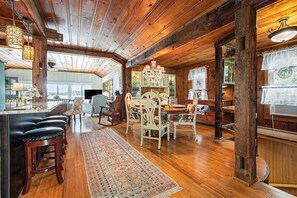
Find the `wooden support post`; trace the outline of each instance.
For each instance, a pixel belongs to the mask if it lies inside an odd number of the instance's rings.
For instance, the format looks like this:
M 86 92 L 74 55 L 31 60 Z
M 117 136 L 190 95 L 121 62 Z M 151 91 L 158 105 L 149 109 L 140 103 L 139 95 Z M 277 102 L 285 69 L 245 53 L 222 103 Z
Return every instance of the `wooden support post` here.
M 32 81 L 34 86 L 35 84 L 39 91 L 42 96 L 42 98 L 38 98 L 34 97 L 33 100 L 35 102 L 47 101 L 47 86 L 46 88 L 47 82 L 47 41 L 45 37 L 41 36 L 33 36 L 33 42 L 34 52 L 35 50 L 34 58 L 32 66 Z
M 223 67 L 222 50 L 222 46 L 217 44 L 215 46 L 215 139 L 221 139 L 222 137 L 222 113 L 221 109 L 222 105 L 222 87 L 223 71 Z
M 121 115 L 120 117 L 121 121 L 126 120 L 126 110 L 124 102 L 125 102 L 125 97 L 127 92 L 126 87 L 126 64 L 122 64 L 121 71 L 122 69 L 122 80 L 121 78 L 122 82 L 122 86 L 123 102 L 121 108 Z
M 235 18 L 235 36 L 236 40 L 235 71 L 235 123 L 236 127 L 235 132 L 235 174 L 234 178 L 248 185 L 251 185 L 257 181 L 256 172 L 256 135 L 257 131 L 256 112 L 256 94 L 257 89 L 256 84 L 257 80 L 256 48 L 256 10 L 253 6 L 245 5 L 243 0 L 241 7 L 236 11 Z

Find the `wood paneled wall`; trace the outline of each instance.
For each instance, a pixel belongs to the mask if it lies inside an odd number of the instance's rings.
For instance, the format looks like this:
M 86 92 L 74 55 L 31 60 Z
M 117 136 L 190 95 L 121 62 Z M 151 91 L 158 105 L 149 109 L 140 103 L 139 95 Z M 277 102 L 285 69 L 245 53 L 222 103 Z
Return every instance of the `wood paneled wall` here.
M 184 100 L 186 100 L 188 96 L 188 93 L 189 89 L 192 89 L 192 81 L 188 79 L 188 74 L 189 70 L 193 69 L 193 68 L 206 66 L 207 70 L 207 85 L 208 98 L 210 99 L 214 99 L 215 97 L 215 62 L 209 62 L 209 63 L 201 65 L 190 66 L 181 68 L 177 70 L 177 96 L 179 103 L 184 103 Z M 234 85 L 228 85 L 224 90 L 223 88 L 224 94 L 225 92 L 224 99 L 233 99 L 234 87 Z
M 260 137 L 258 139 L 258 152 L 259 156 L 263 158 L 267 163 L 270 169 L 269 184 L 276 186 L 291 186 L 291 188 L 285 187 L 278 187 L 278 188 L 296 196 L 297 196 L 297 171 L 296 167 L 297 163 L 297 143 L 287 143 L 284 141 L 275 141 L 275 139 L 269 139 Z

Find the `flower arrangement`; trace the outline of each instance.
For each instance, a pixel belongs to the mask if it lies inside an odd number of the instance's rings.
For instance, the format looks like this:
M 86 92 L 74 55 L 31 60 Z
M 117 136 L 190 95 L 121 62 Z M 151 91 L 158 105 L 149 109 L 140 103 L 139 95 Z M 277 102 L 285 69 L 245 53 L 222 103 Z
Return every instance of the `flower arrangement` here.
M 25 94 L 25 97 L 32 99 L 34 97 L 40 98 L 42 97 L 38 90 L 38 89 L 34 84 L 33 86 L 28 88 L 28 90 Z

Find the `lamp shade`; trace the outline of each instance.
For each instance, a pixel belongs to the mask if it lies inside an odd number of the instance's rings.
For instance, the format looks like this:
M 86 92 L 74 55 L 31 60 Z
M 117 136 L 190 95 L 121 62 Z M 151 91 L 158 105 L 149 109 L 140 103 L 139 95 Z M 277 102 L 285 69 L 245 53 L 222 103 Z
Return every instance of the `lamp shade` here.
M 12 86 L 12 91 L 24 91 L 25 89 L 25 84 L 23 83 L 13 83 Z
M 269 35 L 268 37 L 274 42 L 283 42 L 287 41 L 291 39 L 297 35 L 297 26 L 292 26 L 290 27 L 289 27 L 277 30 Z
M 15 48 L 22 48 L 23 46 L 23 30 L 20 28 L 16 26 L 12 25 L 8 25 L 6 28 L 6 33 L 7 37 L 6 41 L 8 46 Z
M 22 56 L 23 60 L 28 61 L 33 61 L 34 57 L 34 48 L 32 46 L 28 45 L 24 45 L 22 52 Z

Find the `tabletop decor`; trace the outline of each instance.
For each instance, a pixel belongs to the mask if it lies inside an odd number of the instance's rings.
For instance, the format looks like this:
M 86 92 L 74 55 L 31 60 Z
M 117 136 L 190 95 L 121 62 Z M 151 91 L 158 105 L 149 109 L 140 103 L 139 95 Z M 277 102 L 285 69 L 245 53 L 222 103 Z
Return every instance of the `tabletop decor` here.
M 178 192 L 182 189 L 179 185 L 154 165 L 111 129 L 106 128 L 101 130 L 81 134 L 81 142 L 85 165 L 91 197 L 144 197 L 148 198 L 152 197 L 157 198 L 164 198 Z

